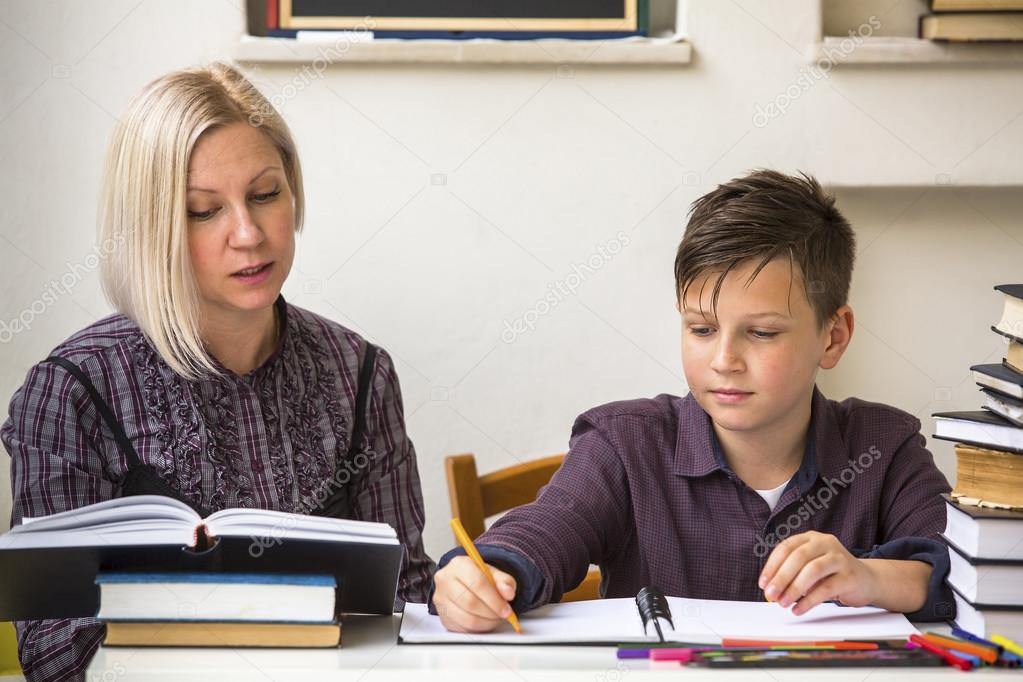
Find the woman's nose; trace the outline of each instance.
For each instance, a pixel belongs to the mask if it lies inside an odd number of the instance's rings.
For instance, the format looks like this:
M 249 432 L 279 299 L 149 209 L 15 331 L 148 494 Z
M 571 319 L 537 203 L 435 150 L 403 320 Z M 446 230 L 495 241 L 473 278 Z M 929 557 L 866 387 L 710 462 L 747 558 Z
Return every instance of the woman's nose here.
M 233 223 L 229 237 L 229 245 L 236 248 L 249 248 L 260 245 L 265 239 L 265 235 L 255 220 L 251 212 L 247 206 L 242 206 L 234 212 Z

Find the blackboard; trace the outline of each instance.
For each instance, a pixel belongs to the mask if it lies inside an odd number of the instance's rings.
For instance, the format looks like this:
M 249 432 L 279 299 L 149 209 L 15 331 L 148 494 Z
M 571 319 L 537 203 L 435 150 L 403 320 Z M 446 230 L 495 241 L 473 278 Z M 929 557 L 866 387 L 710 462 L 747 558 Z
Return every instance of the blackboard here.
M 279 0 L 280 29 L 334 29 L 427 30 L 558 31 L 637 31 L 637 0 Z

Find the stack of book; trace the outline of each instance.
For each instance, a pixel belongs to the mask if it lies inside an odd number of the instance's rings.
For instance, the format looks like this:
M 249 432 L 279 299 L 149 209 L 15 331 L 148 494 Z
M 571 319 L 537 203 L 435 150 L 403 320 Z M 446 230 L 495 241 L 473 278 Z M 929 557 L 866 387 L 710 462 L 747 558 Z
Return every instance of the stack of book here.
M 1005 297 L 1002 319 L 991 329 L 1004 338 L 1008 347 L 1002 363 L 974 365 L 970 368 L 984 396 L 984 410 L 935 413 L 935 437 L 956 442 L 956 483 L 952 494 L 947 497 L 947 525 L 943 536 L 949 548 L 951 571 L 948 580 L 955 593 L 958 626 L 977 635 L 993 632 L 1012 637 L 1023 637 L 1023 284 L 995 286 Z
M 272 647 L 335 647 L 340 645 L 341 627 L 335 616 L 335 578 L 331 575 L 234 574 L 202 573 L 133 573 L 109 572 L 99 574 L 96 580 L 100 594 L 100 607 L 97 618 L 106 624 L 105 646 Z
M 96 617 L 107 624 L 107 645 L 333 647 L 340 643 L 339 613 L 392 614 L 403 552 L 394 529 L 386 524 L 253 509 L 223 509 L 203 519 L 184 503 L 169 497 L 144 495 L 114 499 L 44 517 L 26 518 L 0 539 L 0 620 Z
M 948 581 L 952 588 L 956 605 L 956 623 L 960 628 L 982 637 L 998 634 L 1017 640 L 1023 636 L 1023 511 L 997 509 L 961 504 L 946 495 L 947 520 L 943 538 L 949 547 L 951 568 Z
M 1023 0 L 931 0 L 931 14 L 920 16 L 919 36 L 925 39 L 956 42 L 1009 42 L 1023 40 Z

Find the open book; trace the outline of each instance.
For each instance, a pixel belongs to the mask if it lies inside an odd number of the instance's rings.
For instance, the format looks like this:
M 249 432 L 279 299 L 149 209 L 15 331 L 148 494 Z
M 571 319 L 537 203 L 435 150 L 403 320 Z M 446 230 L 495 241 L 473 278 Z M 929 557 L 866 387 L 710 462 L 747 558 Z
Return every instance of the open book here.
M 118 498 L 43 517 L 28 517 L 0 538 L 0 549 L 109 545 L 175 545 L 203 549 L 218 537 L 246 537 L 257 544 L 290 539 L 319 540 L 329 542 L 356 542 L 397 545 L 396 531 L 387 524 L 304 515 L 262 509 L 234 508 L 221 510 L 203 519 L 185 503 L 166 496 L 141 495 Z
M 99 571 L 166 573 L 171 572 L 202 572 L 286 574 L 307 573 L 333 575 L 337 581 L 337 610 L 352 613 L 392 613 L 403 549 L 394 530 L 388 524 L 310 516 L 267 510 L 238 508 L 221 510 L 204 519 L 184 503 L 165 496 L 142 495 L 118 498 L 44 517 L 28 518 L 0 538 L 0 621 L 95 616 L 99 601 L 94 579 Z
M 872 607 L 845 607 L 829 603 L 822 604 L 800 617 L 774 603 L 729 601 L 667 597 L 673 627 L 660 618 L 664 641 L 719 644 L 722 638 L 815 641 L 858 639 L 903 639 L 918 632 L 903 615 Z M 522 635 L 516 634 L 506 622 L 498 630 L 487 634 L 464 634 L 446 631 L 438 616 L 431 616 L 424 604 L 406 604 L 398 640 L 405 644 L 431 643 L 532 644 L 606 644 L 656 642 L 660 639 L 651 621 L 646 628 L 635 599 L 613 598 L 546 605 L 520 616 Z

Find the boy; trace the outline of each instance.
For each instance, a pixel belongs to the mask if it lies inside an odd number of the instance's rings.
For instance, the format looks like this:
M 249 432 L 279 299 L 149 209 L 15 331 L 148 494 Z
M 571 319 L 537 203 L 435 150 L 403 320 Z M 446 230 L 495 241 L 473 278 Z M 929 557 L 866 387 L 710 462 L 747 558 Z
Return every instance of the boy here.
M 925 448 L 918 419 L 895 408 L 851 398 L 839 403 L 826 399 L 815 386 L 816 370 L 835 367 L 850 342 L 855 322 L 847 300 L 855 252 L 853 230 L 814 178 L 761 170 L 723 185 L 696 201 L 675 261 L 676 290 L 682 319 L 682 357 L 689 395 L 617 402 L 592 409 L 576 419 L 566 460 L 534 502 L 507 513 L 476 541 L 498 582 L 495 590 L 460 549 L 449 552 L 440 563 L 431 604 L 449 630 L 479 632 L 495 629 L 512 608 L 519 613 L 556 600 L 581 581 L 591 563 L 601 566 L 603 597 L 633 597 L 641 587 L 653 584 L 672 596 L 775 602 L 799 615 L 828 599 L 855 606 L 872 604 L 922 620 L 942 620 L 954 615 L 951 594 L 944 582 L 950 564 L 936 536 L 946 523 L 942 494 L 951 489 Z

